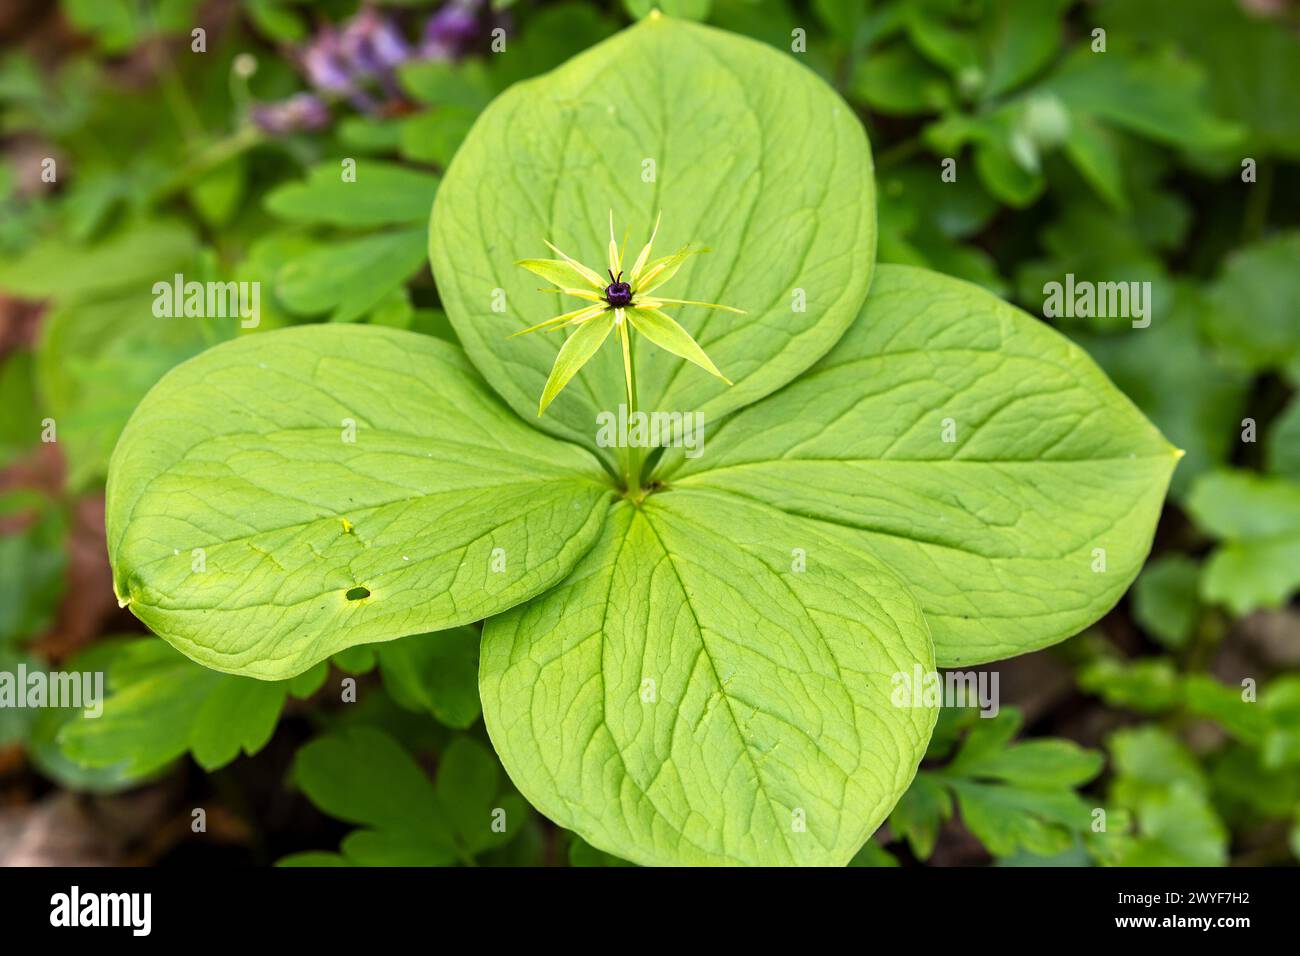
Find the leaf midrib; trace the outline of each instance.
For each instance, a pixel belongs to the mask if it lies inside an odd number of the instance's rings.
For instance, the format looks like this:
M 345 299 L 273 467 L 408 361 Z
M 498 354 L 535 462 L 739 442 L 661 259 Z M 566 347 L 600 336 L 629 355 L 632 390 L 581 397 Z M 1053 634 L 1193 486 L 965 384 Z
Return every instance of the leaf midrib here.
M 708 661 L 719 695 L 723 700 L 747 761 L 753 773 L 757 789 L 766 802 L 774 829 L 782 834 L 782 844 L 790 861 L 797 859 L 791 851 L 790 844 L 776 812 L 776 802 L 765 786 L 764 779 L 733 709 L 730 695 L 726 691 L 717 669 L 705 637 L 705 629 L 699 621 L 690 593 L 682 579 L 671 552 L 651 519 L 649 512 L 639 508 L 636 513 L 643 517 L 647 527 L 654 536 L 672 571 L 684 601 L 689 609 L 700 643 L 701 649 Z

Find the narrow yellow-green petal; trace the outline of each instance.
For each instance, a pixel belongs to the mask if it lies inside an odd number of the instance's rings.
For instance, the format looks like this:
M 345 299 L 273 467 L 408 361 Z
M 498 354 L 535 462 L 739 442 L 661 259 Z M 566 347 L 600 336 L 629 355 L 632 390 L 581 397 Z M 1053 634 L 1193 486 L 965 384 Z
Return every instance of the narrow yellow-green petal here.
M 688 247 L 684 247 L 673 254 L 653 261 L 646 266 L 644 272 L 633 287 L 633 292 L 647 294 L 670 280 L 680 268 L 683 263 L 689 256 L 709 251 L 705 249 L 692 250 Z
M 633 327 L 655 345 L 700 367 L 731 385 L 731 381 L 719 371 L 701 347 L 683 327 L 666 314 L 655 309 L 634 308 L 627 310 L 627 316 Z
M 554 317 L 530 327 L 512 334 L 512 338 L 540 330 L 549 330 L 560 327 L 566 324 L 577 324 L 595 316 L 604 310 L 604 305 L 599 306 L 590 306 Z
M 621 258 L 617 242 L 615 236 L 613 215 L 612 208 L 609 213 L 609 230 L 610 234 L 608 250 L 608 257 L 609 267 L 611 275 L 618 275 L 621 271 Z
M 561 347 L 544 388 L 539 405 L 538 417 L 542 415 L 553 400 L 583 366 L 596 352 L 607 337 L 614 324 L 613 315 L 599 317 L 578 326 Z
M 574 313 L 570 313 L 572 316 L 567 324 L 571 326 L 578 325 L 589 321 L 607 311 L 607 307 L 603 302 L 600 305 L 587 308 Z
M 658 308 L 663 305 L 692 305 L 722 310 L 738 314 L 747 314 L 744 310 L 716 303 L 710 303 L 701 301 L 659 297 L 655 296 L 641 299 L 637 304 L 647 308 Z
M 563 294 L 594 302 L 599 301 L 603 302 L 604 300 L 602 295 L 591 290 L 571 288 L 554 288 L 550 289 L 540 289 L 537 291 L 552 293 Z
M 516 264 L 558 287 L 563 288 L 589 284 L 585 274 L 568 261 L 548 259 L 519 259 Z
M 604 290 L 606 283 L 599 275 L 588 267 L 576 261 L 548 241 L 543 240 L 547 246 L 573 268 L 580 277 L 597 290 Z M 567 286 L 573 282 L 566 282 Z
M 640 253 L 635 263 L 629 278 L 627 281 L 634 287 L 647 261 L 653 245 L 662 216 L 662 211 L 657 216 L 655 225 L 650 239 Z
M 551 318 L 522 330 L 517 331 L 508 336 L 511 338 L 517 337 L 541 330 L 548 330 L 559 327 L 569 320 L 571 314 L 565 314 Z

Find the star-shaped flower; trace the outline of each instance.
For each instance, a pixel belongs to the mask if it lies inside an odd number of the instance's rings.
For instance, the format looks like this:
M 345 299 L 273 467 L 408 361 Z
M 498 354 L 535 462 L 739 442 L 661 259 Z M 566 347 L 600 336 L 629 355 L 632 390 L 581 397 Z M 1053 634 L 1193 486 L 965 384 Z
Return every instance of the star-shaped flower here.
M 539 417 L 572 378 L 598 350 L 613 329 L 619 330 L 629 402 L 635 404 L 635 378 L 629 327 L 659 347 L 693 363 L 730 384 L 700 346 L 682 326 L 662 310 L 667 306 L 694 305 L 744 314 L 742 310 L 719 304 L 665 297 L 651 294 L 671 279 L 689 256 L 708 251 L 685 246 L 670 255 L 651 260 L 650 256 L 660 219 L 624 281 L 623 252 L 614 236 L 613 214 L 611 209 L 608 257 L 608 280 L 546 241 L 547 245 L 560 259 L 522 259 L 516 264 L 551 282 L 559 293 L 587 301 L 584 307 L 552 318 L 514 334 L 518 335 L 571 327 L 575 329 L 559 351 L 539 401 Z

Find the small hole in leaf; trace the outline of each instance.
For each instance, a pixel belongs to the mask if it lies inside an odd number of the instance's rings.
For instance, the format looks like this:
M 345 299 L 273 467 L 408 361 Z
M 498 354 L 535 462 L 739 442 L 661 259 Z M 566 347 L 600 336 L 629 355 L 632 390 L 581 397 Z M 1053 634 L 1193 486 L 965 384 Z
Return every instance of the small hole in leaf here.
M 345 595 L 348 601 L 355 601 L 364 599 L 369 597 L 371 592 L 365 587 L 361 586 L 357 586 L 348 590 Z

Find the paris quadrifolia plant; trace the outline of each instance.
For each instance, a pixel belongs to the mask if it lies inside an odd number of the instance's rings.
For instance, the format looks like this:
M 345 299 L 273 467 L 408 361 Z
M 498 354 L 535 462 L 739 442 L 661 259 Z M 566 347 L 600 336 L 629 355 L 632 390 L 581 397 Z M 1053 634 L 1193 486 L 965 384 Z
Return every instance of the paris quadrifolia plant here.
M 430 264 L 457 343 L 377 325 L 329 323 L 250 333 L 177 366 L 139 404 L 113 455 L 107 492 L 107 534 L 118 598 L 158 635 L 203 666 L 266 681 L 289 681 L 351 647 L 401 639 L 438 643 L 480 626 L 479 686 L 485 730 L 516 789 L 539 811 L 596 847 L 641 864 L 845 864 L 909 788 L 935 724 L 937 705 L 894 692 L 898 677 L 1019 655 L 1072 637 L 1116 604 L 1144 563 L 1177 453 L 1085 354 L 1049 327 L 979 287 L 920 268 L 876 265 L 876 198 L 870 146 L 854 111 L 795 55 L 697 24 L 651 16 L 545 75 L 510 87 L 481 113 L 438 186 L 429 229 Z M 696 411 L 710 422 L 708 452 L 693 458 L 672 446 L 628 463 L 597 442 L 591 423 L 621 403 L 652 412 Z M 608 261 L 600 272 L 569 257 L 528 259 L 545 237 L 574 252 L 603 245 L 607 210 L 652 229 L 650 243 L 629 263 L 609 221 Z M 533 273 L 581 306 L 558 315 Z M 683 300 L 659 294 L 674 278 Z M 655 240 L 677 252 L 652 259 Z M 600 348 L 617 331 L 619 350 Z

